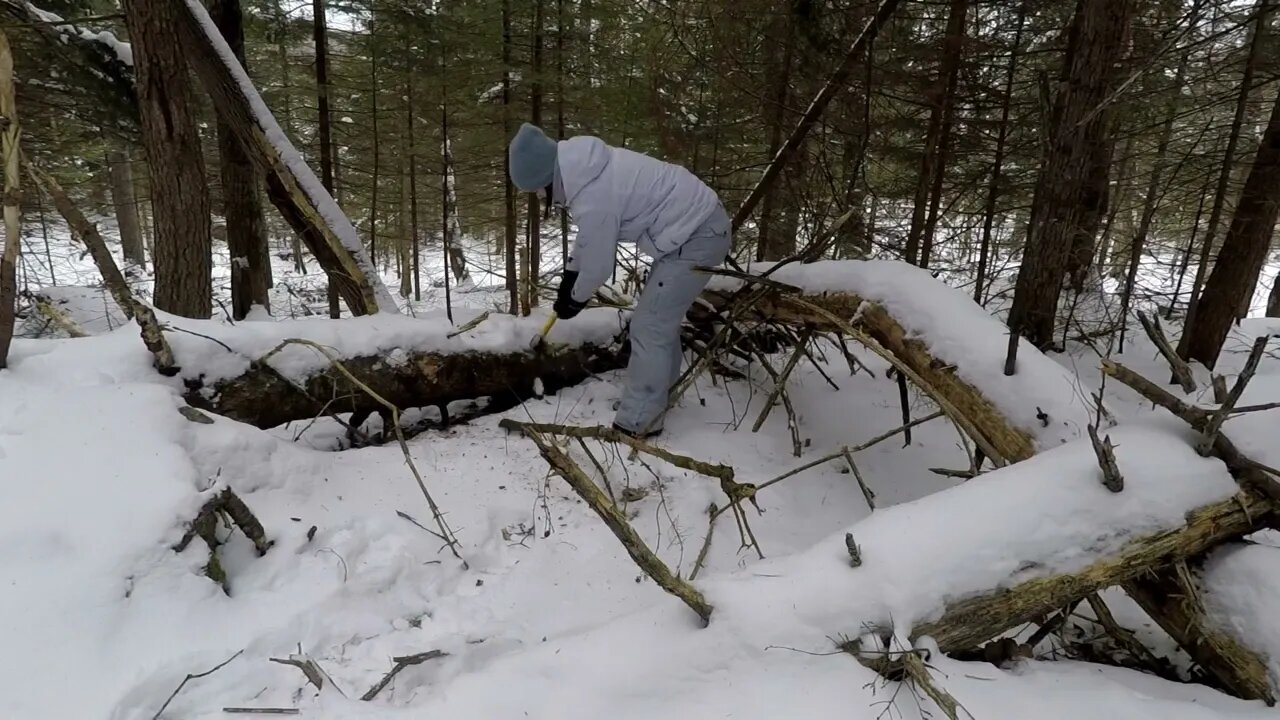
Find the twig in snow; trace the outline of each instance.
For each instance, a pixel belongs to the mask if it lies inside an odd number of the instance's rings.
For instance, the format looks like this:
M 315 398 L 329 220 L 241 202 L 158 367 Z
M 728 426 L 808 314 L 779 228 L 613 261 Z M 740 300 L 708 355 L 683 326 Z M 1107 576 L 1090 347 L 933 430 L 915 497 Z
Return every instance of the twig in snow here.
M 300 710 L 296 708 L 264 708 L 242 707 L 223 707 L 222 712 L 229 714 L 254 714 L 277 715 L 295 715 L 300 714 Z
M 788 419 L 788 426 L 791 434 L 793 445 L 793 455 L 799 457 L 802 453 L 802 445 L 799 433 L 798 420 L 789 395 L 785 389 L 784 375 L 773 369 L 762 350 L 753 347 L 753 351 L 761 365 L 770 376 L 774 384 L 774 391 L 766 405 L 766 410 L 778 397 L 782 400 Z M 761 423 L 763 419 L 758 419 L 756 423 Z M 758 430 L 758 426 L 753 427 L 753 431 Z
M 343 697 L 347 696 L 341 689 L 314 659 L 303 653 L 299 646 L 299 652 L 291 655 L 287 658 L 269 658 L 270 662 L 296 667 L 303 672 L 309 683 L 316 687 L 317 691 L 321 691 L 326 682 Z
M 607 471 L 591 451 L 586 443 L 584 438 L 578 436 L 577 440 L 580 446 L 591 461 L 593 465 L 600 474 L 603 483 L 612 501 L 617 502 Z
M 844 454 L 844 458 L 851 470 L 856 480 L 871 511 L 876 509 L 874 493 L 865 482 L 854 460 L 851 452 L 847 451 Z
M 480 315 L 453 331 L 448 333 L 446 337 L 450 339 L 454 338 L 475 328 L 488 319 L 490 315 L 490 311 L 485 311 Z
M 904 443 L 903 447 L 908 447 L 912 443 L 910 410 L 909 401 L 909 392 L 905 375 L 900 372 L 895 374 L 897 375 L 897 380 L 903 425 Z
M 245 650 L 241 649 L 226 660 L 214 667 L 206 671 L 195 674 L 187 674 L 178 686 L 173 691 L 163 704 L 152 717 L 152 720 L 158 720 L 173 700 L 185 686 L 190 681 L 206 677 L 221 669 L 230 663 L 242 654 Z
M 1189 394 L 1197 391 L 1197 386 L 1187 361 L 1180 357 L 1167 338 L 1160 323 L 1158 316 L 1150 316 L 1139 310 L 1137 315 L 1145 331 L 1172 369 L 1173 378 L 1181 387 L 1184 392 Z
M 449 654 L 437 648 L 429 651 L 408 656 L 393 657 L 394 664 L 392 669 L 376 684 L 359 698 L 363 701 L 370 701 L 389 684 L 394 677 L 405 668 L 448 655 Z
M 1114 616 L 1107 605 L 1097 593 L 1091 593 L 1086 599 L 1096 616 L 1098 622 L 1109 635 L 1123 646 L 1129 654 L 1154 670 L 1160 670 L 1162 666 L 1161 660 L 1137 638 L 1134 632 L 1119 625 Z M 1162 674 L 1157 672 L 1157 676 Z
M 269 359 L 289 345 L 294 344 L 308 347 L 320 353 L 354 385 L 362 390 L 391 413 L 394 432 L 407 464 L 431 510 L 440 533 L 453 555 L 463 562 L 464 569 L 469 567 L 458 550 L 459 542 L 430 493 L 412 458 L 400 421 L 400 411 L 397 406 L 384 398 L 350 372 L 340 360 L 327 348 L 310 340 L 291 338 L 283 341 L 258 361 L 265 366 Z
M 805 346 L 812 336 L 812 329 L 807 329 L 803 337 L 801 337 L 788 361 L 781 371 L 774 378 L 775 386 L 767 398 L 763 407 L 752 427 L 752 432 L 758 432 L 761 428 L 777 402 L 781 394 L 785 392 L 787 381 L 797 365 L 799 360 L 804 354 Z
M 219 345 L 231 353 L 235 354 L 239 354 L 228 345 L 222 341 L 207 335 L 189 330 L 169 324 L 165 324 L 160 327 L 163 330 L 175 331 L 208 340 Z
M 855 541 L 852 533 L 846 532 L 845 537 L 845 542 L 846 550 L 850 558 L 850 565 L 855 568 L 862 566 L 862 559 L 860 546 Z
M 1265 411 L 1280 408 L 1280 402 L 1273 402 L 1263 404 L 1239 407 L 1232 409 L 1229 413 L 1233 415 Z
M 586 438 L 602 440 L 624 445 L 658 458 L 674 466 L 713 478 L 732 481 L 734 477 L 734 469 L 726 465 L 710 463 L 674 453 L 655 446 L 609 427 L 597 426 L 576 426 L 518 421 L 511 418 L 505 418 L 499 422 L 499 427 L 509 431 L 525 433 L 532 432 L 576 438 Z
M 1197 444 L 1197 449 L 1202 455 L 1206 455 L 1212 450 L 1216 437 L 1225 421 L 1242 395 L 1245 388 L 1256 372 L 1269 340 L 1269 336 L 1261 336 L 1255 340 L 1249 356 L 1239 376 L 1219 409 L 1212 414 L 1203 431 L 1202 440 Z
M 704 542 L 697 556 L 692 570 L 689 577 L 690 581 L 695 580 L 704 565 L 711 546 L 715 523 L 718 516 L 717 507 L 713 501 L 708 508 L 708 516 L 709 518 L 708 529 Z
M 403 511 L 397 510 L 396 513 L 399 517 L 408 521 L 424 531 L 441 540 L 447 542 L 447 539 L 437 532 L 428 528 L 411 516 Z
M 973 469 L 959 470 L 937 467 L 929 468 L 929 472 L 944 477 L 955 478 L 965 480 L 973 479 L 978 474 Z
M 664 590 L 682 600 L 707 624 L 713 609 L 698 590 L 674 574 L 644 543 L 621 512 L 569 456 L 546 438 L 532 424 L 522 424 L 521 430 L 538 448 L 543 457 L 555 472 L 562 477 L 606 524 L 622 544 L 635 563 Z
M 1124 481 L 1118 466 L 1110 436 L 1100 439 L 1096 427 L 1092 424 L 1088 424 L 1087 430 L 1096 456 L 1102 471 L 1102 484 L 1113 493 L 1121 492 L 1124 487 Z

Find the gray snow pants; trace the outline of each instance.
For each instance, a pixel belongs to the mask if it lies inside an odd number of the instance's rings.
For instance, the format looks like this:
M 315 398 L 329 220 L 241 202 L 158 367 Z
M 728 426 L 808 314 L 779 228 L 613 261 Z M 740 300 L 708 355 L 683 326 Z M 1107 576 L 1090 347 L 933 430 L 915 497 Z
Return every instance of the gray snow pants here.
M 666 409 L 670 391 L 680 375 L 682 358 L 680 330 L 686 313 L 711 278 L 708 274 L 694 271 L 697 266 L 713 267 L 722 263 L 731 249 L 731 222 L 724 208 L 720 208 L 703 223 L 679 249 L 654 260 L 647 281 L 632 317 L 630 325 L 631 350 L 626 386 L 615 417 L 616 425 L 633 432 L 654 432 L 663 428 L 661 417 Z

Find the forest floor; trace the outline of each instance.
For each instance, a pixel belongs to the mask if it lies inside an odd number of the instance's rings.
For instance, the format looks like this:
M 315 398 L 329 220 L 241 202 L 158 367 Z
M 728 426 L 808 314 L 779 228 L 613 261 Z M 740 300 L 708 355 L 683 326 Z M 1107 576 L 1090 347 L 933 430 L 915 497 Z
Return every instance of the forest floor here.
M 93 334 L 81 339 L 18 339 L 0 379 L 0 638 L 0 718 L 223 719 L 225 708 L 289 708 L 306 718 L 852 718 L 941 718 L 940 711 L 906 684 L 888 683 L 835 646 L 866 618 L 911 615 L 924 595 L 973 582 L 1019 549 L 981 546 L 1000 533 L 973 523 L 989 514 L 991 477 L 963 481 L 929 472 L 931 468 L 967 468 L 970 460 L 956 429 L 940 418 L 858 454 L 858 467 L 878 502 L 873 514 L 852 476 L 835 462 L 816 466 L 764 491 L 748 517 L 766 560 L 743 548 L 731 516 L 720 517 L 696 583 L 717 608 L 709 627 L 640 572 L 603 524 L 546 465 L 531 442 L 497 427 L 503 417 L 580 425 L 609 424 L 621 376 L 612 372 L 518 408 L 410 438 L 408 451 L 461 543 L 459 561 L 429 530 L 432 517 L 396 443 L 345 450 L 342 428 L 328 418 L 264 431 L 220 418 L 209 424 L 184 420 L 181 381 L 157 376 L 134 328 L 110 319 L 99 293 L 75 290 L 85 280 L 63 277 L 67 312 Z M 785 414 L 776 410 L 755 434 L 749 429 L 771 386 L 762 372 L 742 381 L 701 381 L 670 416 L 658 444 L 672 451 L 734 466 L 739 482 L 762 482 L 842 446 L 855 445 L 902 425 L 897 386 L 882 359 L 854 348 L 871 373 L 851 374 L 837 353 L 826 368 L 838 391 L 806 360 L 792 374 L 790 390 L 806 448 L 795 458 Z M 973 718 L 1276 718 L 1280 712 L 1203 687 L 1060 657 L 1050 638 L 1037 657 L 1008 667 L 931 657 L 933 674 Z M 708 533 L 708 506 L 724 497 L 709 478 L 594 445 L 636 531 L 683 578 L 690 574 Z M 1115 434 L 1145 466 L 1150 496 L 1163 473 L 1192 500 L 1217 490 L 1196 486 L 1201 461 L 1149 438 L 1177 425 L 1113 382 L 1102 393 L 1124 431 Z M 238 530 L 219 550 L 230 594 L 203 574 L 209 553 L 199 539 L 179 553 L 172 549 L 212 488 L 232 487 L 256 514 L 275 545 L 262 557 Z M 1280 655 L 1280 593 L 1265 592 L 1280 574 L 1277 557 L 1218 563 L 1223 605 L 1275 659 Z M 1093 523 L 1053 496 L 1052 473 L 1075 462 L 1066 447 L 1028 464 L 1021 479 L 1050 493 L 1010 522 L 1031 546 L 1087 533 Z M 1274 457 L 1280 409 L 1231 420 L 1226 429 L 1244 450 Z M 1280 332 L 1280 321 L 1249 320 L 1233 331 L 1218 369 L 1230 378 L 1239 370 L 1255 335 Z M 1095 349 L 1075 343 L 1053 359 L 1076 376 L 1082 400 L 1102 386 Z M 1121 593 L 1104 594 L 1121 622 L 1179 663 L 1171 643 Z M 1168 370 L 1138 329 L 1117 360 L 1161 382 Z M 1243 403 L 1280 401 L 1280 350 L 1271 350 Z M 227 340 L 256 322 L 182 321 L 183 327 Z M 434 650 L 445 654 L 405 667 L 370 700 L 360 700 L 404 657 Z M 875 550 L 898 546 L 917 561 L 910 567 L 875 567 Z M 848 530 L 869 550 L 868 566 L 850 569 L 843 541 Z M 298 668 L 271 659 L 312 659 L 324 676 L 318 691 Z M 964 484 L 943 515 L 923 499 Z M 199 362 L 200 338 L 174 344 L 180 360 Z M 288 316 L 286 297 L 318 298 L 282 289 L 273 298 L 278 315 Z M 933 412 L 932 403 L 912 392 L 912 417 Z M 478 291 L 462 304 L 485 308 L 492 294 Z M 415 311 L 429 312 L 438 290 Z M 1088 630 L 1088 611 L 1073 622 Z M 439 254 L 423 264 L 440 271 Z

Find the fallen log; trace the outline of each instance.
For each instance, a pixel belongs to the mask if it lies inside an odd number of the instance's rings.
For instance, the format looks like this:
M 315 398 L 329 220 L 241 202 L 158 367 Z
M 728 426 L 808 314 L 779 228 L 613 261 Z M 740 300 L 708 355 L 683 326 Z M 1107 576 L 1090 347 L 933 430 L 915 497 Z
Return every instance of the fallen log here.
M 1270 500 L 1251 493 L 1242 493 L 1237 496 L 1201 507 L 1188 514 L 1185 525 L 1134 538 L 1116 552 L 1103 556 L 1079 571 L 1042 577 L 950 604 L 939 619 L 913 627 L 912 638 L 930 636 L 947 652 L 969 649 L 1014 627 L 1045 616 L 1075 600 L 1109 587 L 1123 584 L 1152 570 L 1204 552 L 1223 543 L 1240 538 L 1260 528 L 1262 522 L 1273 514 L 1276 508 Z
M 626 355 L 616 346 L 584 345 L 546 349 L 541 352 L 432 352 L 369 354 L 342 358 L 343 365 L 358 380 L 401 409 L 447 405 L 452 402 L 490 397 L 492 410 L 510 407 L 521 401 L 579 383 L 591 375 L 624 366 Z M 383 411 L 384 406 L 339 372 L 328 369 L 299 378 L 289 378 L 267 362 L 254 362 L 245 374 L 207 386 L 198 378 L 188 378 L 185 398 L 190 405 L 265 429 L 334 412 L 364 414 Z

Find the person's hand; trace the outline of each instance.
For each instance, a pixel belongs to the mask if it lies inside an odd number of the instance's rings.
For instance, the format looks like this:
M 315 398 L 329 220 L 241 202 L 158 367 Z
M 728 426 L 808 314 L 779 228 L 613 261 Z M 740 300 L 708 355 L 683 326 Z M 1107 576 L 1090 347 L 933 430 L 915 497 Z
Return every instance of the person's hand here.
M 563 275 L 557 294 L 557 298 L 553 306 L 553 310 L 560 319 L 571 319 L 581 312 L 586 306 L 586 302 L 577 302 L 572 296 L 572 291 L 578 276 L 578 272 L 566 270 Z

